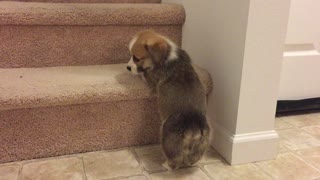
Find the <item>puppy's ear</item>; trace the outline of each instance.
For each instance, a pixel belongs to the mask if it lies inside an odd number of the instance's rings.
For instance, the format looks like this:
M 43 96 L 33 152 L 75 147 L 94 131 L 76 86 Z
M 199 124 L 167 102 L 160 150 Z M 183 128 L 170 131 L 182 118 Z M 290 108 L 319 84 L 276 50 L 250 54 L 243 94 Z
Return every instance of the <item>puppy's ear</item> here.
M 149 41 L 143 46 L 150 55 L 154 63 L 158 65 L 163 65 L 165 62 L 169 54 L 169 46 L 167 42 L 165 41 L 159 41 L 155 42 Z

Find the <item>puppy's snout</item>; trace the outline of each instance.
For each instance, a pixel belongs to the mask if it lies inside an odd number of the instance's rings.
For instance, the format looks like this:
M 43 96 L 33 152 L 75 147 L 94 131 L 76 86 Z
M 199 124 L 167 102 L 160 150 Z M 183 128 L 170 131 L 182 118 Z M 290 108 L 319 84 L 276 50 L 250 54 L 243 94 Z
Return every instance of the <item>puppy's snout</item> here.
M 131 67 L 129 66 L 127 66 L 127 70 L 130 71 L 131 71 Z

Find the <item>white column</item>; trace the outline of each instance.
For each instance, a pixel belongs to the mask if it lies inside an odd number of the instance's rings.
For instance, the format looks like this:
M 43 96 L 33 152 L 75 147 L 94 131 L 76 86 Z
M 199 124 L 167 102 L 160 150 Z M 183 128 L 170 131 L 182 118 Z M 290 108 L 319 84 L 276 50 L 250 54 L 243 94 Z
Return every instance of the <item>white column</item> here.
M 184 29 L 182 46 L 191 56 L 194 62 L 209 71 L 213 77 L 214 89 L 209 101 L 208 118 L 214 130 L 212 144 L 217 151 L 231 164 L 238 164 L 275 158 L 277 151 L 278 136 L 274 129 L 274 121 L 281 67 L 281 62 L 288 18 L 290 0 L 203 0 L 199 1 L 193 0 L 163 0 L 163 2 L 183 3 L 187 14 L 187 19 Z

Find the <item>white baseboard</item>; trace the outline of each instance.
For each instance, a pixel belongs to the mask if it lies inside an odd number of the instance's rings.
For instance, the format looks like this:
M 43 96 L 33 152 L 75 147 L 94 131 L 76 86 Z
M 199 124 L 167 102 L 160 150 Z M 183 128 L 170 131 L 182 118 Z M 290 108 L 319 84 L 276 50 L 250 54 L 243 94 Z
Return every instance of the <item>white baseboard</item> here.
M 265 131 L 245 134 L 233 134 L 227 131 L 221 126 L 217 124 L 214 124 L 211 143 L 214 148 L 232 165 L 259 161 L 273 159 L 275 158 L 278 152 L 278 140 L 279 138 L 277 132 L 273 130 L 269 131 Z

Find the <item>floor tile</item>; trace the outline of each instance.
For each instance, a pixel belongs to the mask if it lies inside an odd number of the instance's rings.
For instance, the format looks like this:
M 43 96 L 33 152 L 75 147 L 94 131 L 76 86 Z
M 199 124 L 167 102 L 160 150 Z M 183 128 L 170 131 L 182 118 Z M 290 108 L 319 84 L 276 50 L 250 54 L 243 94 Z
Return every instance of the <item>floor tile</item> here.
M 20 167 L 21 166 L 3 166 L 1 167 L 0 168 L 0 180 L 18 180 L 18 175 Z
M 312 117 L 320 118 L 320 113 L 313 113 L 309 115 L 313 116 Z
M 218 152 L 217 152 L 211 147 L 210 147 L 200 160 L 199 163 L 211 163 L 222 162 L 224 161 L 222 157 L 220 156 Z
M 165 162 L 165 158 L 162 152 L 160 145 L 156 145 L 158 146 L 151 146 L 139 148 L 134 149 L 138 156 L 145 169 L 146 170 L 150 172 L 156 172 L 163 171 L 167 170 L 161 165 Z
M 173 171 L 169 171 L 160 173 L 151 174 L 151 179 L 154 180 L 210 180 L 208 176 L 199 168 L 198 167 L 195 167 L 191 168 L 186 168 Z
M 271 175 L 274 179 L 293 180 L 310 180 L 315 178 L 320 177 L 320 172 L 300 159 L 295 155 L 292 153 L 282 153 L 284 154 L 279 154 L 276 160 L 267 161 L 259 162 L 256 164 L 259 166 L 266 172 Z
M 301 150 L 296 152 L 296 154 L 306 161 L 318 168 L 320 171 L 320 147 L 316 148 L 314 148 Z
M 74 180 L 82 180 L 83 176 L 84 176 L 83 172 L 82 163 L 81 159 L 72 157 L 73 158 L 53 159 L 41 161 L 37 161 L 23 165 L 22 171 L 21 174 L 23 180 L 59 180 L 63 179 Z
M 316 116 L 309 114 L 305 114 L 307 115 L 303 115 L 291 116 L 281 117 L 281 119 L 290 124 L 296 127 L 308 126 L 315 125 L 319 125 L 320 123 L 320 119 L 315 117 Z
M 18 162 L 14 162 L 4 163 L 0 164 L 0 167 L 5 166 L 21 166 L 22 165 L 22 161 L 16 161 Z
M 211 177 L 216 180 L 266 180 L 270 180 L 272 179 L 265 174 L 257 167 L 252 164 L 248 164 L 238 165 L 231 166 L 225 163 L 214 163 L 216 164 L 205 165 L 204 167 L 205 169 Z
M 287 149 L 286 144 L 288 144 L 287 140 L 285 140 L 281 138 L 280 137 L 278 144 L 278 152 L 281 153 L 289 151 L 288 150 L 288 147 Z
M 283 142 L 284 146 L 292 150 L 297 150 L 314 147 L 320 146 L 320 140 L 305 132 L 301 130 L 297 129 L 288 129 L 284 130 L 281 130 L 277 131 L 280 137 Z
M 320 139 L 320 125 L 315 125 L 317 126 L 310 126 L 301 128 L 306 132 L 310 134 L 319 139 Z
M 84 155 L 83 157 L 86 174 L 88 180 L 99 179 L 104 179 L 120 177 L 124 177 L 136 175 L 141 174 L 142 170 L 134 155 L 131 151 L 127 150 L 120 150 L 122 151 L 108 152 L 103 152 L 89 153 Z
M 276 118 L 275 121 L 275 129 L 286 129 L 294 127 L 292 126 L 294 125 L 292 125 L 285 121 L 281 118 Z
M 158 146 L 151 146 L 139 148 L 136 148 L 135 151 L 136 152 L 144 167 L 148 172 L 155 172 L 166 171 L 166 169 L 161 165 L 165 162 L 165 158 L 162 152 L 160 145 L 156 145 Z M 214 149 L 210 147 L 208 150 L 200 160 L 199 163 L 209 163 L 222 162 L 223 160 L 222 158 Z
M 130 177 L 117 179 L 118 180 L 147 180 L 149 179 L 145 176 L 134 176 Z

